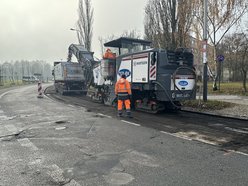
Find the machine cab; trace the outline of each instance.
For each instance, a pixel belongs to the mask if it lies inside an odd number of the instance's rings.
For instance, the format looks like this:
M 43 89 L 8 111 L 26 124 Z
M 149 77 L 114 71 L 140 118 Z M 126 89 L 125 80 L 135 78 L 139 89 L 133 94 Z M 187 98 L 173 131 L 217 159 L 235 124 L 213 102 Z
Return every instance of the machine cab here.
M 125 54 L 139 52 L 151 48 L 151 42 L 146 40 L 137 39 L 124 37 L 122 37 L 115 40 L 110 41 L 104 44 L 105 47 L 110 47 L 112 51 L 113 52 L 117 54 L 117 56 L 123 55 Z
M 134 53 L 147 50 L 147 49 L 151 48 L 151 42 L 149 41 L 138 39 L 123 37 L 110 41 L 104 44 L 104 45 L 107 49 L 101 61 L 101 70 L 103 75 L 105 79 L 111 79 L 113 80 L 123 73 L 127 73 L 128 76 L 128 72 L 124 72 L 123 70 L 119 71 L 120 65 L 122 58 L 126 56 L 131 55 Z

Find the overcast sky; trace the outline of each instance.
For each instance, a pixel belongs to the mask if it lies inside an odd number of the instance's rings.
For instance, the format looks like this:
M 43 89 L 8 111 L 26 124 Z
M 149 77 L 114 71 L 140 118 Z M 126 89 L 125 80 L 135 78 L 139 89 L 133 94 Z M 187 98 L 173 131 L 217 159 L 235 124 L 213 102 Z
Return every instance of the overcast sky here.
M 78 18 L 78 0 L 0 0 L 0 21 L 1 25 L 0 34 L 0 63 L 12 60 L 44 60 L 50 63 L 56 60 L 66 60 L 68 47 L 72 43 L 78 43 L 75 31 L 71 31 L 70 28 L 75 28 L 76 22 Z M 144 10 L 145 6 L 148 0 L 92 0 L 92 5 L 94 9 L 94 17 L 92 50 L 99 59 L 101 50 L 98 38 L 101 37 L 106 38 L 111 35 L 119 36 L 121 34 L 126 30 L 136 30 L 143 36 Z
M 67 49 L 71 43 L 77 43 L 76 31 L 70 31 L 70 28 L 75 28 L 75 25 L 78 18 L 78 0 L 0 0 L 0 21 L 1 25 L 0 34 L 0 63 L 12 60 L 44 60 L 50 63 L 56 60 L 66 59 L 67 55 Z M 110 35 L 119 35 L 126 30 L 132 30 L 136 29 L 139 33 L 143 35 L 144 9 L 147 0 L 92 0 L 92 4 L 94 9 L 94 27 L 92 49 L 95 53 L 97 57 L 100 57 L 100 45 L 98 39 L 99 36 L 105 38 Z

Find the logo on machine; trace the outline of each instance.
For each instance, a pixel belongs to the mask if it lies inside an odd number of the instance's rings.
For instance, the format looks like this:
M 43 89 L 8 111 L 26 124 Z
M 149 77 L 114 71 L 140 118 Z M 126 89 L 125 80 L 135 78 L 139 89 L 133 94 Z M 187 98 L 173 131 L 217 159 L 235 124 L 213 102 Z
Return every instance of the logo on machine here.
M 123 74 L 127 77 L 128 77 L 132 74 L 131 73 L 128 69 L 123 69 L 119 70 L 119 76 L 123 75 Z
M 184 80 L 180 81 L 177 83 L 181 86 L 187 86 L 188 84 L 188 82 Z
M 134 66 L 141 65 L 145 65 L 149 62 L 145 61 L 138 61 L 140 62 L 134 61 L 133 64 Z

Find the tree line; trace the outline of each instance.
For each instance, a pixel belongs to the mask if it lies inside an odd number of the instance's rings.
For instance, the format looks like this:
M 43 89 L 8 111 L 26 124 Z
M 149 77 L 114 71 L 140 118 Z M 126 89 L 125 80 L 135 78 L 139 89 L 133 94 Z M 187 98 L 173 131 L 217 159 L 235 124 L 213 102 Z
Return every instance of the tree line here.
M 216 81 L 221 79 L 221 66 L 217 59 L 218 54 L 225 55 L 227 60 L 223 63 L 233 76 L 233 80 L 243 80 L 244 90 L 247 91 L 246 86 L 248 57 L 246 51 L 247 45 L 247 35 L 248 27 L 246 24 L 246 30 L 239 30 L 235 29 L 234 34 L 230 32 L 234 27 L 239 28 L 241 27 L 241 20 L 245 15 L 247 18 L 248 6 L 248 0 L 208 0 L 208 17 L 207 15 L 208 25 L 207 27 L 208 31 L 208 56 L 209 76 L 211 76 L 213 80 L 213 90 L 218 90 Z M 149 0 L 145 9 L 145 21 L 144 25 L 145 31 L 145 38 L 152 41 L 154 47 L 163 48 L 173 50 L 178 47 L 185 47 L 195 49 L 194 52 L 195 56 L 199 56 L 196 58 L 197 70 L 202 73 L 201 55 L 203 28 L 203 16 L 204 0 Z M 234 40 L 242 42 L 242 47 L 238 47 L 239 50 L 228 51 L 221 49 L 230 38 Z M 230 45 L 235 45 L 235 43 L 229 42 Z M 243 76 L 239 76 L 240 72 Z M 238 46 L 231 46 L 235 48 Z M 238 40 L 237 37 L 241 37 Z
M 230 34 L 225 37 L 218 47 L 217 51 L 218 51 L 224 55 L 225 57 L 224 68 L 225 66 L 228 70 L 230 75 L 230 80 L 237 81 L 238 81 L 242 80 L 244 91 L 247 92 L 247 88 L 246 83 L 247 83 L 248 63 L 248 29 L 246 32 L 242 32 Z M 217 70 L 220 70 L 221 65 L 219 65 Z
M 0 84 L 2 85 L 5 83 L 10 83 L 14 84 L 18 83 L 25 77 L 37 76 L 38 79 L 42 81 L 47 81 L 52 79 L 51 71 L 52 67 L 52 66 L 44 61 L 37 60 L 35 61 L 29 61 L 23 60 L 21 61 L 11 61 L 9 62 L 7 61 L 1 64 L 0 65 Z

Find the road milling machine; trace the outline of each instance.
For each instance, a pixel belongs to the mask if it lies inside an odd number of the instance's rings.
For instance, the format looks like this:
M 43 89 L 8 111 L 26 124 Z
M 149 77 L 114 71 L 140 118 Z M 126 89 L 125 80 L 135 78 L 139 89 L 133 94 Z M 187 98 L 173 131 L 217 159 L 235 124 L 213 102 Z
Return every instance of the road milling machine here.
M 94 60 L 92 52 L 87 51 L 79 45 L 72 45 L 69 47 L 68 62 L 71 62 L 71 58 L 73 54 L 76 56 L 79 64 L 81 64 L 85 78 L 82 88 L 93 100 L 101 102 L 107 105 L 113 105 L 116 99 L 114 91 L 115 84 L 122 74 L 126 74 L 127 80 L 131 83 L 132 95 L 132 107 L 136 109 L 154 113 L 167 109 L 176 110 L 180 108 L 180 102 L 186 100 L 191 100 L 196 98 L 196 75 L 193 62 L 194 56 L 190 49 L 184 48 L 179 48 L 173 51 L 155 48 L 151 48 L 151 42 L 145 40 L 122 37 L 108 42 L 103 45 L 115 53 L 114 57 L 106 57 L 100 60 Z

